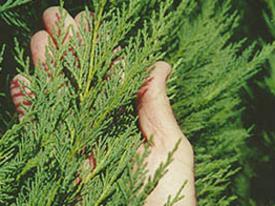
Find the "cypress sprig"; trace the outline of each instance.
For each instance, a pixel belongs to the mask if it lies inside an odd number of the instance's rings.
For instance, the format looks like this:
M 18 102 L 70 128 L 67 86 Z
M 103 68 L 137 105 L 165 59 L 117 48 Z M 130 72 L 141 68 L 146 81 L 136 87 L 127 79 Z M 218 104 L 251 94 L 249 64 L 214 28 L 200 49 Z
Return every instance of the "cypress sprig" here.
M 243 108 L 240 96 L 240 91 L 247 81 L 257 73 L 272 51 L 274 46 L 269 44 L 258 50 L 253 46 L 244 49 L 244 40 L 237 42 L 232 41 L 234 29 L 240 26 L 238 12 L 232 9 L 230 0 L 219 1 L 207 0 L 200 2 L 193 0 L 189 1 L 159 0 L 104 1 L 96 0 L 84 5 L 87 15 L 92 10 L 96 16 L 88 20 L 93 32 L 84 31 L 84 18 L 79 32 L 83 41 L 81 45 L 76 37 L 63 44 L 67 31 L 61 30 L 60 36 L 55 35 L 57 48 L 51 43 L 47 49 L 47 65 L 52 74 L 50 82 L 42 64 L 33 69 L 24 46 L 26 42 L 19 38 L 15 41 L 14 49 L 16 56 L 12 59 L 17 63 L 18 71 L 31 81 L 30 89 L 37 95 L 23 121 L 10 126 L 1 133 L 0 142 L 0 205 L 36 206 L 53 205 L 125 205 L 142 206 L 146 198 L 156 185 L 171 161 L 173 152 L 168 156 L 168 160 L 161 165 L 155 176 L 146 183 L 145 157 L 150 153 L 148 147 L 143 154 L 137 156 L 136 151 L 142 143 L 142 138 L 136 125 L 135 101 L 137 92 L 147 74 L 145 69 L 157 60 L 164 59 L 174 66 L 168 89 L 175 114 L 182 129 L 194 146 L 196 161 L 196 187 L 198 204 L 205 206 L 220 205 L 227 206 L 237 202 L 237 193 L 233 190 L 236 177 L 242 170 L 241 154 L 250 131 L 242 126 L 240 119 Z M 0 18 L 29 38 L 31 26 L 21 11 L 32 5 L 30 1 L 18 0 L 6 5 L 6 9 L 1 5 L 2 12 Z M 85 170 L 83 164 L 92 151 L 97 166 L 91 170 Z M 184 185 L 177 195 L 168 199 L 166 205 L 173 205 L 183 197 Z M 63 1 L 61 6 L 72 11 L 78 11 L 79 5 L 70 4 Z M 112 61 L 120 57 L 122 62 L 110 68 Z M 111 52 L 119 46 L 123 49 L 117 53 Z M 76 177 L 81 177 L 80 183 L 76 184 Z M 45 1 L 45 5 L 50 5 L 51 1 Z

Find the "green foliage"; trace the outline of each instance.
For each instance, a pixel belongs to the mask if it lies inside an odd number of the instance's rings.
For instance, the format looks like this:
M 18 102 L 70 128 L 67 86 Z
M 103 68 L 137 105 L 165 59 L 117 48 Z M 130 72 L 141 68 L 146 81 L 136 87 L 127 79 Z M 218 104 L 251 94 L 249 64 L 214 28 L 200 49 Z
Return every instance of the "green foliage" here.
M 161 48 L 175 37 L 177 29 L 176 23 L 188 4 L 183 3 L 174 9 L 173 1 L 157 1 L 148 8 L 150 19 L 137 19 L 138 14 L 142 11 L 147 10 L 147 5 L 142 1 L 137 0 L 122 3 L 119 7 L 113 7 L 102 1 L 94 2 L 94 11 L 96 16 L 90 24 L 92 28 L 92 33 L 79 29 L 84 42 L 81 45 L 76 37 L 64 45 L 63 40 L 66 35 L 67 31 L 62 31 L 59 37 L 55 36 L 57 47 L 49 44 L 47 58 L 47 66 L 52 73 L 50 81 L 42 65 L 33 71 L 30 67 L 29 58 L 25 58 L 24 50 L 20 48 L 19 43 L 15 43 L 16 61 L 22 74 L 32 82 L 30 89 L 36 94 L 36 98 L 32 100 L 32 107 L 22 122 L 9 129 L 1 138 L 1 149 L 6 155 L 2 158 L 1 167 L 1 192 L 0 201 L 2 205 L 71 205 L 81 198 L 84 205 L 143 205 L 144 200 L 156 185 L 172 158 L 172 154 L 168 157 L 167 162 L 161 165 L 154 178 L 143 186 L 144 178 L 144 165 L 135 172 L 131 172 L 133 168 L 133 159 L 141 142 L 141 138 L 136 126 L 136 119 L 133 102 L 137 91 L 146 75 L 144 69 L 165 55 Z M 96 168 L 91 171 L 79 171 L 85 161 L 90 156 L 91 150 L 96 160 Z M 112 67 L 112 75 L 109 81 L 105 80 L 112 61 L 121 56 L 124 61 Z M 112 51 L 121 43 L 123 50 L 115 55 Z M 171 197 L 169 205 L 177 201 L 182 197 L 179 193 L 175 198 Z M 81 182 L 76 185 L 75 180 L 79 174 Z M 70 51 L 73 47 L 75 55 Z M 121 70 L 124 74 L 121 80 Z M 104 10 L 108 6 L 109 10 Z
M 175 72 L 176 77 L 173 83 L 176 92 L 173 102 L 174 110 L 185 134 L 190 138 L 195 148 L 196 160 L 196 177 L 197 193 L 199 205 L 231 205 L 238 198 L 236 191 L 231 190 L 234 186 L 233 182 L 237 174 L 240 170 L 244 173 L 242 166 L 242 158 L 246 141 L 249 136 L 249 131 L 242 127 L 240 120 L 242 109 L 240 95 L 240 90 L 245 84 L 246 80 L 250 78 L 260 69 L 260 65 L 266 60 L 271 51 L 272 47 L 268 46 L 264 48 L 261 52 L 254 53 L 254 47 L 252 46 L 244 50 L 240 50 L 243 46 L 243 41 L 236 43 L 230 43 L 234 28 L 238 25 L 238 15 L 231 8 L 231 1 L 227 1 L 221 6 L 214 1 L 204 1 L 201 7 L 201 13 L 193 18 L 186 17 L 183 21 L 184 23 L 179 34 L 180 41 L 179 48 L 172 57 L 174 59 L 181 59 L 179 65 Z
M 266 21 L 273 38 L 275 39 L 275 2 L 273 1 L 267 1 L 267 3 L 269 7 L 269 11 L 270 15 L 269 15 L 266 13 L 264 13 L 265 19 Z M 265 79 L 265 83 L 266 87 L 274 97 L 275 95 L 275 59 L 273 54 L 269 59 L 270 66 L 271 70 L 270 72 L 270 76 Z
M 27 22 L 26 23 L 22 16 L 17 8 L 29 3 L 33 1 L 31 0 L 8 0 L 4 3 L 0 4 L 0 18 L 8 24 L 29 32 L 29 26 Z M 26 8 L 25 12 L 26 14 L 28 10 Z M 17 11 L 14 10 L 17 9 Z
M 24 4 L 31 2 L 31 0 L 7 0 L 6 2 L 1 4 L 0 9 L 0 13 L 4 12 L 8 12 L 7 11 L 15 8 L 16 7 L 22 6 Z
M 274 68 L 274 54 L 271 54 L 268 58 L 268 63 L 263 66 L 264 69 L 246 86 L 244 95 L 245 111 L 243 117 L 245 124 L 252 127 L 251 133 L 251 137 L 246 141 L 246 145 L 242 151 L 243 166 L 244 170 L 238 178 L 236 184 L 240 198 L 241 205 L 250 205 L 269 206 L 273 205 L 275 200 L 274 197 L 274 167 L 275 163 L 274 154 L 274 145 L 275 141 L 274 134 L 274 110 L 275 99 L 274 92 L 275 80 L 274 76 L 275 72 Z M 269 42 L 275 39 L 274 24 L 275 6 L 274 1 L 267 0 L 265 1 L 257 2 L 257 8 L 263 7 L 264 11 L 260 11 L 264 16 L 258 16 L 256 19 L 248 21 L 262 20 L 261 25 L 262 29 L 257 30 L 265 31 L 260 36 L 253 34 L 255 39 L 259 40 L 259 45 L 265 45 L 267 40 Z M 252 25 L 246 25 L 246 27 L 250 27 L 253 32 L 255 29 L 255 23 Z M 254 11 L 250 11 L 251 14 Z
M 2 66 L 3 57 L 5 49 L 5 45 L 4 44 L 0 50 L 0 74 L 1 76 L 1 71 L 2 69 L 1 64 Z M 4 96 L 4 95 L 0 89 L 0 97 Z M 2 115 L 0 112 L 0 118 L 2 122 L 3 117 L 2 119 Z M 0 135 L 2 133 L 2 129 L 0 126 Z M 2 125 L 1 121 L 0 124 Z
M 274 28 L 275 22 L 275 2 L 271 0 L 265 0 L 269 9 L 268 12 L 264 11 L 264 17 L 266 22 L 273 37 L 275 37 L 275 26 Z
M 135 96 L 146 75 L 144 69 L 159 59 L 167 59 L 175 66 L 169 85 L 169 93 L 174 110 L 182 129 L 194 146 L 196 158 L 196 187 L 198 204 L 204 206 L 216 205 L 227 206 L 238 202 L 234 184 L 235 177 L 242 169 L 242 158 L 245 142 L 249 136 L 249 130 L 243 127 L 240 120 L 242 109 L 239 91 L 252 76 L 259 71 L 261 65 L 270 54 L 273 46 L 268 45 L 258 52 L 253 45 L 245 49 L 243 42 L 232 42 L 233 31 L 238 25 L 239 16 L 231 7 L 232 2 L 228 0 L 221 1 L 206 0 L 202 2 L 194 0 L 190 1 L 156 0 L 106 1 L 96 0 L 87 6 L 97 15 L 90 24 L 93 32 L 80 31 L 84 43 L 80 44 L 77 38 L 72 39 L 63 46 L 63 40 L 67 31 L 62 31 L 56 42 L 58 46 L 48 45 L 47 65 L 52 74 L 50 81 L 42 65 L 33 69 L 24 49 L 20 45 L 26 45 L 20 38 L 15 43 L 15 58 L 19 72 L 25 76 L 32 82 L 30 89 L 37 95 L 32 101 L 32 107 L 22 122 L 11 125 L 0 137 L 0 205 L 36 206 L 53 205 L 76 205 L 80 198 L 84 205 L 121 205 L 142 206 L 146 197 L 155 186 L 172 160 L 173 150 L 159 169 L 154 177 L 145 183 L 144 159 L 149 151 L 140 156 L 136 155 L 136 150 L 141 143 L 141 136 L 136 125 Z M 34 6 L 30 1 L 18 0 L 1 4 L 0 17 L 9 25 L 29 38 L 31 27 L 28 16 L 34 16 Z M 83 164 L 92 152 L 96 161 L 96 168 L 86 171 Z M 78 12 L 82 6 L 67 0 L 64 5 L 70 11 Z M 182 198 L 183 186 L 175 197 L 170 197 L 166 205 L 172 205 Z M 109 72 L 112 61 L 120 57 L 124 61 L 112 67 L 109 81 L 105 80 Z M 120 45 L 123 49 L 118 53 L 111 52 Z M 48 1 L 43 1 L 43 7 L 52 4 Z M 27 9 L 32 12 L 23 15 L 22 11 Z M 78 185 L 75 181 L 78 176 L 82 178 Z M 137 168 L 133 173 L 134 161 Z
M 260 171 L 255 169 L 260 175 L 259 181 L 264 181 L 265 187 L 269 189 L 265 198 L 257 196 L 257 205 L 275 205 L 274 190 L 274 181 L 275 181 L 273 173 L 274 173 L 275 158 L 275 148 L 274 150 L 275 138 L 274 112 L 275 106 L 274 107 L 275 98 L 275 57 L 274 52 L 269 58 L 268 73 L 269 74 L 265 75 L 263 81 L 257 82 L 260 92 L 267 96 L 266 105 L 266 109 L 263 111 L 264 117 L 257 121 L 261 126 L 255 126 L 258 130 L 257 133 L 260 137 L 260 145 L 263 145 L 258 150 L 262 157 L 262 161 L 258 164 L 265 164 L 265 171 Z M 272 37 L 272 40 L 275 40 L 275 2 L 270 0 L 266 0 L 267 8 L 264 12 L 264 18 L 268 27 L 270 33 Z M 254 95 L 252 95 L 252 99 L 257 102 Z M 264 178 L 270 179 L 270 182 L 265 180 Z M 262 109 L 257 107 L 256 111 Z M 264 190 L 267 191 L 267 189 Z
M 2 47 L 1 45 L 0 54 L 0 65 L 2 64 L 4 52 L 5 50 L 5 45 L 3 45 Z M 0 73 L 2 69 L 1 65 L 0 68 Z

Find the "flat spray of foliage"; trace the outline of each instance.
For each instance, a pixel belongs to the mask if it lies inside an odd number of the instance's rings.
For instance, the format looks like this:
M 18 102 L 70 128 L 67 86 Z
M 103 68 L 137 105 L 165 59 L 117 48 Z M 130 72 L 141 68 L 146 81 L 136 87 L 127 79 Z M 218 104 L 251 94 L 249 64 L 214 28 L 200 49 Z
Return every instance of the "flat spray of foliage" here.
M 226 1 L 221 7 L 213 1 L 205 1 L 200 8 L 200 14 L 190 17 L 185 18 L 183 25 L 179 34 L 179 47 L 173 59 L 180 58 L 180 64 L 176 72 L 174 85 L 176 89 L 175 96 L 173 103 L 174 110 L 186 135 L 191 138 L 192 143 L 195 147 L 196 159 L 196 182 L 199 205 L 229 205 L 235 201 L 239 206 L 239 200 L 233 201 L 239 197 L 236 197 L 237 191 L 233 183 L 235 174 L 242 170 L 242 149 L 246 140 L 249 136 L 249 131 L 241 126 L 240 119 L 242 109 L 239 91 L 241 87 L 245 85 L 246 80 L 253 76 L 260 68 L 260 64 L 265 60 L 270 51 L 268 47 L 264 48 L 261 53 L 254 53 L 253 46 L 241 51 L 243 42 L 234 43 L 230 42 L 234 30 L 238 25 L 238 14 L 231 9 L 231 1 Z
M 15 39 L 14 52 L 19 71 L 32 82 L 30 88 L 36 95 L 31 109 L 22 122 L 11 124 L 0 137 L 0 205 L 41 206 L 48 205 L 77 205 L 79 201 L 84 205 L 143 205 L 145 199 L 164 173 L 167 166 L 172 160 L 172 150 L 167 160 L 148 183 L 144 183 L 145 172 L 143 160 L 145 156 L 136 156 L 136 150 L 141 143 L 141 136 L 136 125 L 135 102 L 136 93 L 146 75 L 145 69 L 157 60 L 165 59 L 172 64 L 174 69 L 169 84 L 169 92 L 175 113 L 184 133 L 191 141 L 194 146 L 196 158 L 196 185 L 198 205 L 208 206 L 216 205 L 223 206 L 230 205 L 237 199 L 232 184 L 235 176 L 241 169 L 240 159 L 242 146 L 249 135 L 248 130 L 243 128 L 239 120 L 242 108 L 240 103 L 239 90 L 245 84 L 246 80 L 255 74 L 271 52 L 272 46 L 265 46 L 260 53 L 252 47 L 242 50 L 242 42 L 233 43 L 229 40 L 233 34 L 234 28 L 238 26 L 238 14 L 231 9 L 231 1 L 226 0 L 220 5 L 218 1 L 208 0 L 201 3 L 194 0 L 178 3 L 171 0 L 160 1 L 156 0 L 106 1 L 102 0 L 90 3 L 88 8 L 96 14 L 91 20 L 92 32 L 85 32 L 83 27 L 80 31 L 84 43 L 80 44 L 76 37 L 62 46 L 62 38 L 66 35 L 66 31 L 61 31 L 61 37 L 57 38 L 58 50 L 52 44 L 48 48 L 47 65 L 52 73 L 51 81 L 42 68 L 33 69 L 30 61 L 21 45 L 27 44 Z M 16 0 L 0 5 L 0 17 L 9 25 L 22 32 L 23 36 L 30 36 L 31 25 L 26 22 L 27 17 L 19 11 L 34 6 L 33 2 Z M 96 160 L 95 170 L 87 170 L 82 164 L 92 151 Z M 168 201 L 166 205 L 172 205 L 182 197 L 182 193 Z M 110 68 L 112 61 L 118 58 L 123 58 L 122 62 Z M 74 4 L 69 1 L 65 5 L 66 9 L 73 10 Z M 120 45 L 123 51 L 115 53 L 111 52 Z M 82 180 L 79 185 L 74 182 L 79 174 Z M 106 75 L 112 77 L 106 82 Z M 138 168 L 133 172 L 134 163 Z

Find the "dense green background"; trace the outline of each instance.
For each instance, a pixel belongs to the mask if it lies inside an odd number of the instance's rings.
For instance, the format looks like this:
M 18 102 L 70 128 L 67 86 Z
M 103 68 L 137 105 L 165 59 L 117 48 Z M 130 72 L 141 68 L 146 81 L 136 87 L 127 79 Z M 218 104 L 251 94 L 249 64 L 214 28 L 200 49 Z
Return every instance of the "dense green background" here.
M 263 86 L 259 82 L 263 83 L 265 78 L 269 76 L 270 72 L 270 65 L 267 63 L 261 72 L 248 81 L 247 87 L 242 89 L 242 100 L 245 106 L 242 118 L 244 124 L 247 128 L 252 127 L 251 133 L 251 137 L 247 139 L 246 145 L 243 149 L 244 157 L 243 163 L 244 167 L 237 180 L 236 189 L 238 191 L 242 205 L 251 205 L 254 203 L 248 203 L 251 198 L 256 201 L 256 205 L 275 205 L 275 154 L 274 145 L 267 144 L 263 137 L 263 132 L 275 132 L 275 97 Z M 25 7 L 21 12 L 24 13 L 24 18 L 26 18 L 26 22 L 30 22 L 30 30 L 22 32 L 16 30 L 11 26 L 2 21 L 0 23 L 0 44 L 4 41 L 7 45 L 3 66 L 2 74 L 0 77 L 0 88 L 7 94 L 8 88 L 9 77 L 16 73 L 15 69 L 16 65 L 12 58 L 13 38 L 16 35 L 21 41 L 28 48 L 29 39 L 32 34 L 43 27 L 41 20 L 41 16 L 44 9 L 51 5 L 56 5 L 56 3 L 50 3 L 47 1 L 35 1 L 28 11 Z M 261 48 L 264 43 L 272 42 L 274 39 L 263 17 L 263 12 L 265 11 L 270 13 L 265 2 L 261 0 L 243 0 L 239 1 L 234 1 L 234 8 L 238 11 L 241 16 L 240 24 L 231 40 L 233 42 L 247 37 L 247 41 L 244 47 L 255 41 L 257 42 L 257 47 Z M 4 110 L 14 113 L 13 107 L 9 98 L 1 98 L 0 100 Z M 67 8 L 74 8 L 70 12 L 75 15 L 82 8 L 73 7 L 69 5 L 77 5 L 80 1 L 66 1 Z M 29 13 L 33 15 L 25 15 Z
M 275 202 L 275 160 L 274 145 L 267 144 L 263 139 L 263 131 L 270 132 L 275 130 L 275 98 L 264 85 L 264 79 L 270 75 L 270 65 L 267 65 L 261 72 L 248 82 L 248 86 L 246 90 L 243 91 L 243 98 L 246 108 L 242 118 L 246 126 L 254 125 L 252 135 L 247 144 L 248 149 L 249 147 L 250 153 L 248 163 L 250 168 L 252 168 L 253 172 L 248 169 L 247 173 L 250 173 L 250 181 L 251 197 L 257 200 L 257 205 L 273 205 Z M 236 6 L 240 8 L 242 13 L 243 13 L 239 35 L 248 37 L 249 41 L 257 40 L 260 44 L 263 42 L 272 42 L 274 39 L 267 25 L 263 16 L 263 12 L 267 12 L 270 16 L 271 12 L 264 1 L 246 0 L 248 1 L 239 1 L 239 5 Z

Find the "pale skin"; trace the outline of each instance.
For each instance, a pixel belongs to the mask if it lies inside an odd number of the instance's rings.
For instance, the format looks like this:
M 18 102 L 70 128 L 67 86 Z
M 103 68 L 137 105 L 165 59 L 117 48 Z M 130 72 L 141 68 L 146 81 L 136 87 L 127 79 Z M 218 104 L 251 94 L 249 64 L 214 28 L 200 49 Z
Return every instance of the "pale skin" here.
M 161 61 L 157 61 L 151 68 L 150 74 L 143 85 L 138 92 L 137 99 L 137 107 L 140 129 L 145 139 L 153 137 L 150 147 L 151 152 L 146 160 L 147 164 L 148 176 L 153 176 L 160 163 L 165 161 L 169 152 L 174 148 L 176 143 L 180 140 L 179 146 L 174 155 L 174 160 L 168 167 L 168 171 L 159 182 L 157 186 L 147 198 L 144 206 L 160 206 L 165 204 L 169 195 L 174 196 L 178 191 L 184 182 L 187 181 L 182 193 L 185 197 L 174 205 L 177 206 L 196 206 L 194 179 L 194 156 L 192 147 L 188 140 L 182 132 L 178 125 L 171 108 L 169 100 L 166 93 L 166 81 L 171 71 L 171 67 L 168 63 Z M 38 62 L 46 63 L 46 47 L 53 31 L 56 27 L 57 17 L 60 16 L 60 7 L 50 7 L 43 13 L 43 19 L 45 26 L 45 30 L 39 31 L 33 35 L 30 45 L 32 54 L 32 59 L 35 66 L 38 66 Z M 17 95 L 20 89 L 16 87 L 16 82 L 26 82 L 28 85 L 28 80 L 21 75 L 17 75 L 13 80 L 11 84 L 11 94 L 19 115 L 19 119 L 24 118 L 24 112 L 20 108 L 21 104 L 28 105 L 28 102 L 24 101 L 24 95 Z M 77 30 L 80 25 L 81 16 L 86 14 L 82 11 L 73 19 L 66 10 L 65 27 L 70 25 Z M 144 150 L 142 145 L 138 152 Z

